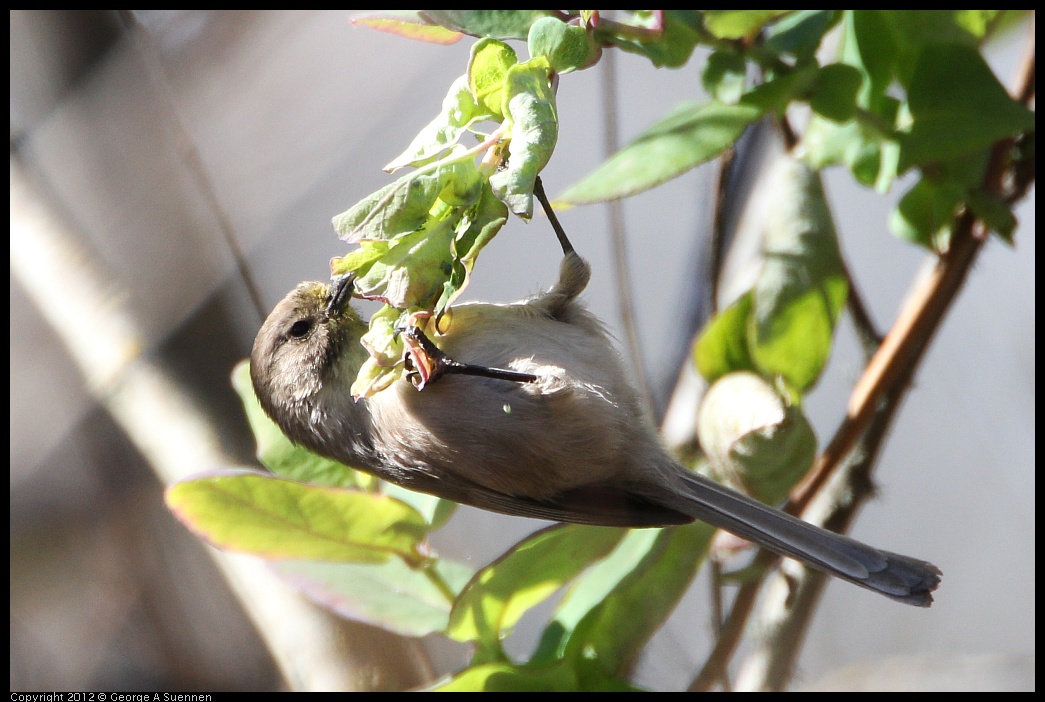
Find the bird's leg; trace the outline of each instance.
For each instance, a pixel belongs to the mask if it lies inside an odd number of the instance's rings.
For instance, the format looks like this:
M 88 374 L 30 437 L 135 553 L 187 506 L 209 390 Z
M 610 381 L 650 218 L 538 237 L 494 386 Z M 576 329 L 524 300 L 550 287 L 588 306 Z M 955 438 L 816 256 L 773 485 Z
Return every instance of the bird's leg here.
M 468 375 L 524 383 L 536 382 L 539 377 L 533 374 L 458 362 L 450 357 L 440 349 L 417 326 L 410 326 L 402 329 L 408 350 L 407 362 L 413 366 L 408 376 L 418 391 L 447 374 Z
M 535 374 L 463 363 L 449 357 L 430 340 L 421 329 L 413 324 L 401 329 L 408 350 L 407 359 L 410 380 L 419 390 L 447 374 L 468 375 L 524 383 L 533 383 L 540 379 Z M 585 288 L 590 274 L 588 264 L 576 254 L 547 197 L 539 175 L 534 184 L 534 193 L 549 219 L 566 258 L 559 282 L 553 289 L 532 303 L 539 306 L 549 316 L 557 318 L 565 307 Z

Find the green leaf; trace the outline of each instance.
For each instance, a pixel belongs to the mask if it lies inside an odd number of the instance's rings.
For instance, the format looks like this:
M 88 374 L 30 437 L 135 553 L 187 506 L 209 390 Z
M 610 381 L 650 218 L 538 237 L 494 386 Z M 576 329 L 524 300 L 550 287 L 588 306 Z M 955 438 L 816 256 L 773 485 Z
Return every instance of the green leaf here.
M 722 39 L 746 39 L 754 37 L 766 24 L 787 15 L 794 11 L 780 10 L 704 10 L 703 14 L 706 28 L 715 36 Z
M 555 15 L 557 11 L 551 10 L 423 10 L 418 12 L 424 17 L 446 28 L 479 37 L 490 37 L 504 40 L 509 39 L 526 39 L 531 25 L 542 17 Z
M 750 352 L 749 328 L 754 297 L 750 290 L 728 307 L 711 318 L 699 335 L 693 347 L 694 361 L 699 372 L 710 383 L 729 373 L 742 370 L 757 370 Z
M 387 10 L 382 12 L 362 13 L 351 17 L 349 21 L 354 25 L 362 26 L 412 39 L 444 45 L 454 44 L 462 38 L 462 34 L 431 23 L 420 15 L 417 10 Z
M 873 186 L 880 192 L 886 192 L 896 174 L 895 159 L 889 156 L 898 150 L 894 142 L 884 141 L 880 133 L 868 127 L 860 121 L 852 120 L 841 124 L 813 114 L 796 152 L 814 170 L 821 170 L 832 165 L 842 164 L 850 168 L 857 181 L 867 186 Z
M 934 251 L 946 251 L 950 238 L 951 226 L 964 194 L 964 188 L 950 182 L 935 182 L 923 177 L 906 193 L 890 216 L 889 224 L 891 229 L 896 236 Z
M 570 586 L 556 610 L 555 614 L 544 631 L 531 662 L 546 662 L 563 658 L 566 653 L 566 646 L 580 621 L 601 603 L 628 574 L 637 567 L 656 543 L 660 529 L 634 529 L 628 531 L 612 552 L 604 559 L 595 564 L 584 573 Z
M 426 223 L 433 205 L 447 183 L 440 176 L 440 170 L 433 164 L 424 169 L 411 172 L 364 198 L 347 211 L 333 218 L 332 223 L 342 240 L 352 244 L 364 240 L 390 240 L 402 234 L 414 232 Z
M 542 665 L 518 665 L 497 662 L 475 665 L 457 673 L 448 680 L 441 681 L 431 688 L 432 691 L 447 692 L 568 692 L 581 690 L 575 675 L 568 666 L 562 664 Z
M 369 484 L 372 480 L 343 464 L 319 456 L 291 442 L 263 410 L 258 402 L 249 373 L 249 362 L 245 360 L 236 365 L 232 374 L 232 385 L 242 401 L 247 418 L 257 443 L 257 456 L 263 465 L 274 473 L 293 480 L 334 487 L 358 487 L 362 484 Z
M 959 45 L 975 50 L 979 45 L 981 38 L 957 21 L 961 11 L 953 10 L 889 10 L 878 12 L 896 50 L 893 60 L 895 78 L 908 90 L 908 96 L 913 93 L 912 79 L 919 63 L 923 60 L 922 53 L 932 45 Z
M 604 572 L 590 574 L 592 580 L 604 575 L 615 581 L 611 590 L 589 610 L 577 624 L 566 645 L 565 655 L 583 670 L 582 685 L 588 688 L 587 678 L 595 672 L 596 679 L 627 674 L 651 638 L 675 608 L 705 559 L 715 528 L 705 523 L 697 522 L 689 525 L 654 531 L 653 542 L 635 566 L 626 570 L 618 568 L 615 575 Z
M 631 34 L 614 34 L 607 29 L 608 25 L 603 23 L 596 27 L 595 36 L 598 41 L 614 45 L 625 51 L 645 56 L 657 67 L 679 68 L 687 64 L 700 38 L 699 23 L 690 21 L 692 16 L 699 12 L 692 10 L 666 10 L 663 15 L 664 20 L 661 32 L 655 37 L 646 36 L 639 38 Z M 635 11 L 632 16 L 652 19 L 651 11 Z M 640 23 L 639 25 L 651 30 L 650 22 Z
M 821 68 L 816 78 L 816 85 L 809 101 L 810 107 L 817 113 L 829 119 L 839 122 L 844 122 L 853 118 L 857 105 L 857 96 L 864 80 L 859 70 L 846 64 L 831 64 Z
M 428 524 L 429 530 L 433 531 L 442 527 L 456 511 L 458 503 L 428 494 L 410 490 L 389 482 L 381 482 L 381 492 L 391 497 L 397 499 L 415 509 L 425 520 Z
M 453 244 L 452 270 L 448 280 L 444 282 L 443 292 L 435 306 L 435 314 L 440 318 L 467 286 L 478 254 L 506 223 L 509 209 L 494 195 L 488 183 L 483 186 L 483 193 L 478 203 L 466 213 L 457 229 L 458 233 Z
M 404 152 L 391 161 L 383 170 L 391 172 L 405 166 L 421 167 L 446 154 L 472 124 L 483 119 L 489 119 L 495 116 L 491 111 L 481 109 L 474 98 L 469 85 L 469 75 L 464 75 L 454 81 L 442 103 L 440 112 L 432 121 L 421 130 Z
M 966 202 L 975 215 L 980 219 L 1005 242 L 1011 245 L 1014 243 L 1013 236 L 1017 221 L 1008 204 L 1004 199 L 980 189 L 975 189 L 967 193 Z
M 588 204 L 630 196 L 656 186 L 714 158 L 734 144 L 746 127 L 762 116 L 761 109 L 743 104 L 729 105 L 714 102 L 705 104 L 685 103 L 605 162 L 580 182 L 572 186 L 557 199 L 565 205 Z
M 446 628 L 452 603 L 447 594 L 458 593 L 472 575 L 472 570 L 465 565 L 441 558 L 419 567 L 411 567 L 397 557 L 378 564 L 330 563 L 307 561 L 286 561 L 274 563 L 273 568 L 283 579 L 321 605 L 343 617 L 377 626 L 400 635 L 418 637 L 441 632 Z
M 807 10 L 796 12 L 781 19 L 766 30 L 765 47 L 779 53 L 787 53 L 801 60 L 806 60 L 813 57 L 824 35 L 840 21 L 842 12 L 835 10 Z
M 370 396 L 385 389 L 402 376 L 404 347 L 403 341 L 396 331 L 404 313 L 386 304 L 371 316 L 368 331 L 361 336 L 360 343 L 367 349 L 369 356 L 358 372 L 350 392 L 356 400 Z
M 730 50 L 717 50 L 710 55 L 705 63 L 701 78 L 704 89 L 719 102 L 727 104 L 737 104 L 746 87 L 746 60 L 741 54 Z
M 590 565 L 610 552 L 625 534 L 625 530 L 569 524 L 553 526 L 533 534 L 511 549 L 495 562 L 478 572 L 456 601 L 452 612 L 448 636 L 459 641 L 476 641 L 489 650 L 496 650 L 504 633 L 515 625 L 525 612 L 546 599 Z
M 876 113 L 879 100 L 883 97 L 893 80 L 894 69 L 900 50 L 895 41 L 885 12 L 873 10 L 857 10 L 845 12 L 843 42 L 841 56 L 843 62 L 854 66 L 865 75 L 864 88 L 860 97 L 861 106 Z
M 167 489 L 165 497 L 168 506 L 183 523 L 200 537 L 218 548 L 243 552 L 272 559 L 298 559 L 381 563 L 395 556 L 415 564 L 424 561 L 417 548 L 428 532 L 425 520 L 412 508 L 387 496 L 302 484 L 248 471 L 234 472 L 230 471 L 176 483 Z
M 816 454 L 817 442 L 813 428 L 798 407 L 792 406 L 763 378 L 751 372 L 738 372 L 724 376 L 713 383 L 703 398 L 697 420 L 698 436 L 709 460 L 713 477 L 769 504 L 779 504 L 812 464 Z
M 496 39 L 482 38 L 472 46 L 467 75 L 468 85 L 476 103 L 486 112 L 496 116 L 498 120 L 504 116 L 503 104 L 505 81 L 509 69 L 518 63 L 516 52 L 510 46 Z
M 530 28 L 528 36 L 528 48 L 531 58 L 541 56 L 547 59 L 552 70 L 560 74 L 566 73 L 586 67 L 598 56 L 599 47 L 590 40 L 588 31 L 583 27 L 566 23 L 554 17 L 545 17 L 536 21 Z
M 351 394 L 356 401 L 373 395 L 386 389 L 404 376 L 404 371 L 401 365 L 393 367 L 383 366 L 372 357 L 368 357 L 361 366 L 350 389 Z
M 903 137 L 901 168 L 963 156 L 987 147 L 1000 139 L 1034 128 L 1035 114 L 1012 99 L 976 49 L 967 46 L 946 44 L 928 46 L 922 52 L 915 68 L 909 91 L 909 106 L 913 122 L 909 133 Z
M 539 664 L 529 663 L 520 665 L 503 662 L 484 663 L 471 666 L 434 685 L 428 690 L 442 692 L 575 692 L 639 692 L 644 691 L 624 679 L 602 676 L 589 676 L 579 681 L 575 668 L 561 661 Z
M 781 376 L 793 392 L 804 393 L 815 384 L 829 356 L 834 326 L 845 304 L 848 288 L 834 227 L 819 176 L 797 160 L 784 159 L 778 168 L 771 193 L 773 216 L 767 220 L 764 242 L 764 268 L 755 286 L 752 316 L 751 357 L 766 376 Z
M 1000 10 L 956 10 L 955 15 L 955 23 L 974 36 L 982 39 L 988 35 L 993 27 L 997 25 L 1006 11 Z
M 862 75 L 861 87 L 856 97 L 857 121 L 839 124 L 814 114 L 803 138 L 808 154 L 806 161 L 816 169 L 819 163 L 845 163 L 859 182 L 874 187 L 880 193 L 887 192 L 898 172 L 899 148 L 895 134 L 900 102 L 889 93 L 899 52 L 885 11 L 844 11 L 842 44 L 840 55 L 842 63 L 855 67 Z
M 330 262 L 332 276 L 340 276 L 352 273 L 356 275 L 364 275 L 369 271 L 370 267 L 388 253 L 391 245 L 387 240 L 361 240 L 359 248 L 342 257 L 333 257 Z
M 549 83 L 550 71 L 546 58 L 539 57 L 511 67 L 504 81 L 504 100 L 502 108 L 506 123 L 510 125 L 509 157 L 506 166 L 491 175 L 489 180 L 492 190 L 514 214 L 528 220 L 533 215 L 533 189 L 537 176 L 550 159 L 557 140 L 558 124 L 554 94 Z
M 454 228 L 457 223 L 453 217 L 433 222 L 432 226 L 398 237 L 384 255 L 370 265 L 356 280 L 356 291 L 365 298 L 381 301 L 400 310 L 414 308 L 431 309 L 439 298 L 445 281 L 450 275 L 452 263 L 452 243 L 456 235 Z
M 753 106 L 765 113 L 773 113 L 782 114 L 795 99 L 804 99 L 807 93 L 813 88 L 818 74 L 816 64 L 811 62 L 798 66 L 792 70 L 780 74 L 767 81 L 756 86 L 741 98 L 741 102 L 746 105 Z

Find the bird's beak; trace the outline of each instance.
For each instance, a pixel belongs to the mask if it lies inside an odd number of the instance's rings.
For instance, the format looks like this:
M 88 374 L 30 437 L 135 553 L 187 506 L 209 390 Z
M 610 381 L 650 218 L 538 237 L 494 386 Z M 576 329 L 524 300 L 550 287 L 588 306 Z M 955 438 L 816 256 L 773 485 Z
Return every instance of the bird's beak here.
M 330 288 L 330 297 L 326 309 L 327 317 L 334 317 L 340 315 L 348 301 L 351 297 L 354 290 L 354 283 L 356 276 L 353 272 L 339 277 L 332 282 Z

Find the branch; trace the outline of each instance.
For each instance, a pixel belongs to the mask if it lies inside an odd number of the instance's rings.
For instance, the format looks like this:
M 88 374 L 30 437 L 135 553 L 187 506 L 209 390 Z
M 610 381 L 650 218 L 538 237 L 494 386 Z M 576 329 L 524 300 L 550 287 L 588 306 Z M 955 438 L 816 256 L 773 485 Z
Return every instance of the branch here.
M 874 461 L 927 347 L 964 283 L 989 232 L 967 209 L 955 217 L 951 248 L 937 259 L 932 274 L 916 287 L 896 322 L 866 367 L 851 396 L 847 416 L 811 470 L 808 478 L 793 494 L 784 510 L 800 516 L 816 497 L 827 527 L 844 532 L 872 493 L 870 476 Z M 803 568 L 785 584 L 781 576 L 762 611 L 767 613 L 755 628 L 771 628 L 735 686 L 739 689 L 784 689 L 788 683 L 807 627 L 826 578 L 818 572 Z M 689 690 L 710 690 L 735 651 L 746 628 L 764 577 L 740 587 L 717 644 Z M 1004 194 L 1010 203 L 1025 195 L 1034 180 L 1034 168 L 1014 168 L 1008 157 L 1014 140 L 1006 139 L 994 145 L 984 185 L 991 193 Z M 1024 58 L 1014 82 L 1013 94 L 1025 104 L 1034 98 L 1035 55 L 1033 25 Z M 753 562 L 767 573 L 781 559 L 762 549 Z M 849 307 L 859 326 L 856 309 Z M 851 498 L 841 499 L 851 488 Z
M 797 491 L 789 504 L 789 512 L 804 513 L 815 523 L 822 521 L 829 528 L 846 531 L 860 508 L 873 494 L 871 471 L 882 444 L 933 337 L 956 298 L 989 235 L 989 229 L 966 209 L 955 217 L 951 247 L 937 259 L 931 274 L 918 286 L 854 388 L 845 421 L 815 465 L 811 479 Z M 767 634 L 759 641 L 759 649 L 748 658 L 736 684 L 738 689 L 784 690 L 790 682 L 801 644 L 826 581 L 822 574 L 798 567 L 799 574 L 786 583 L 780 575 L 774 576 L 774 586 L 763 606 L 764 615 L 751 624 Z M 984 185 L 989 192 L 1003 196 L 1008 179 L 1015 182 L 1011 192 L 1024 193 L 1031 185 L 1025 178 L 1033 178 L 1033 171 L 1021 173 L 1010 160 L 1014 139 L 1003 139 L 993 146 Z M 1033 94 L 1034 42 L 1032 35 L 1013 92 L 1023 98 Z

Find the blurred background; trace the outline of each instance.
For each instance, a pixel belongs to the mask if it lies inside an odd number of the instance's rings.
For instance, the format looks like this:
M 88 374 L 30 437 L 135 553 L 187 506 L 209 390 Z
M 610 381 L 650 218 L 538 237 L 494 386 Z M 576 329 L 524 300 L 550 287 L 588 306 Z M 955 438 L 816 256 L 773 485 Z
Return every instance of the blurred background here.
M 382 169 L 435 114 L 449 84 L 465 70 L 471 38 L 449 47 L 423 44 L 349 25 L 349 13 L 333 11 L 11 11 L 11 690 L 272 690 L 288 686 L 203 545 L 171 518 L 162 501 L 163 481 L 99 399 L 119 383 L 85 379 L 69 348 L 71 338 L 89 346 L 115 334 L 77 313 L 76 295 L 48 301 L 48 280 L 68 282 L 88 268 L 105 281 L 101 295 L 125 314 L 142 358 L 162 366 L 214 427 L 218 451 L 231 462 L 253 465 L 253 443 L 228 379 L 233 364 L 247 356 L 261 320 L 243 272 L 250 274 L 266 312 L 299 280 L 328 278 L 330 257 L 347 252 L 330 227 L 330 218 L 390 181 Z M 877 498 L 864 508 L 852 533 L 856 538 L 935 562 L 946 574 L 934 607 L 917 611 L 839 582 L 830 584 L 802 652 L 795 687 L 849 689 L 892 683 L 956 689 L 1034 689 L 1035 625 L 1035 214 L 1033 190 L 1019 207 L 1015 248 L 990 241 L 926 356 L 879 461 Z M 627 255 L 647 377 L 660 412 L 668 402 L 702 305 L 699 271 L 706 254 L 716 168 L 710 164 L 623 204 Z M 832 170 L 824 176 L 843 248 L 870 313 L 882 331 L 889 327 L 927 256 L 887 233 L 888 211 L 906 188 L 901 181 L 885 199 L 854 184 L 847 172 Z M 511 300 L 536 292 L 554 281 L 561 252 L 546 222 L 537 216 L 530 225 L 513 220 L 484 251 L 464 299 Z M 558 91 L 561 137 L 543 181 L 553 198 L 605 159 L 602 65 L 562 78 Z M 712 645 L 706 582 L 700 580 L 647 649 L 636 682 L 658 690 L 683 690 Z M 655 69 L 644 57 L 618 54 L 616 98 L 623 144 L 683 100 L 702 98 L 698 55 L 682 70 Z M 581 207 L 562 213 L 563 226 L 595 270 L 586 301 L 621 339 L 607 207 Z M 462 509 L 436 539 L 435 549 L 479 568 L 543 523 Z M 845 320 L 828 371 L 806 406 L 822 440 L 831 435 L 863 364 L 852 326 Z M 28 201 L 40 207 L 69 238 L 29 265 L 14 226 Z M 432 637 L 419 642 L 432 663 L 376 685 L 407 687 L 464 665 L 468 651 Z M 1023 26 L 988 47 L 988 59 L 1004 84 L 1012 76 L 1028 36 Z M 510 653 L 528 657 L 541 623 L 538 611 L 507 642 Z M 758 228 L 758 181 L 751 181 L 750 206 L 737 221 Z M 357 625 L 343 635 L 387 641 L 379 631 Z M 212 467 L 183 460 L 185 474 Z

